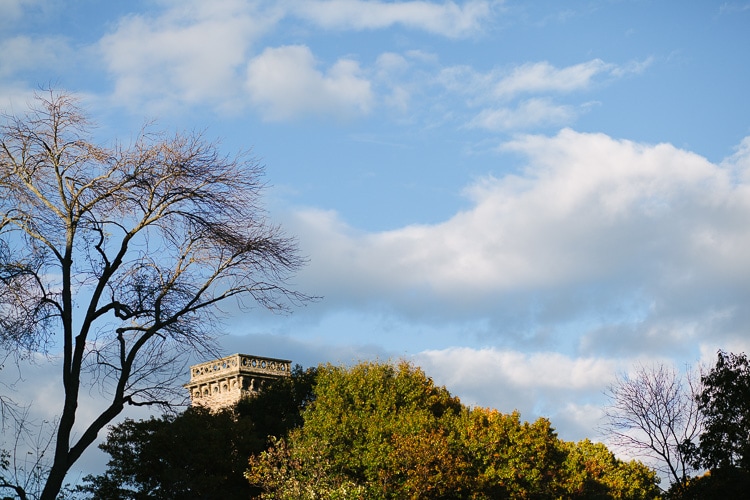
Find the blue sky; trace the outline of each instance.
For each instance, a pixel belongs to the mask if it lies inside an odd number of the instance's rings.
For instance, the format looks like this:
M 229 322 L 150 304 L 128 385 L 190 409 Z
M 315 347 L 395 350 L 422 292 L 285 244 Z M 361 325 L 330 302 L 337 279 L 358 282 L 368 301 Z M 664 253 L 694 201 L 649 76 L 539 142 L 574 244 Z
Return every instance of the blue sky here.
M 147 119 L 168 130 L 203 129 L 229 153 L 251 147 L 267 168 L 269 215 L 297 238 L 310 264 L 294 280 L 302 291 L 324 298 L 287 316 L 229 310 L 222 342 L 227 354 L 241 352 L 293 359 L 302 364 L 407 357 L 468 403 L 520 411 L 527 420 L 547 415 L 564 439 L 597 437 L 603 390 L 616 374 L 653 361 L 683 365 L 712 361 L 718 348 L 747 352 L 750 289 L 750 117 L 750 2 L 604 1 L 331 1 L 173 0 L 110 2 L 87 0 L 0 0 L 0 107 L 21 111 L 37 87 L 50 84 L 80 95 L 96 122 L 102 140 L 132 137 Z M 54 401 L 55 385 L 40 387 L 37 401 Z

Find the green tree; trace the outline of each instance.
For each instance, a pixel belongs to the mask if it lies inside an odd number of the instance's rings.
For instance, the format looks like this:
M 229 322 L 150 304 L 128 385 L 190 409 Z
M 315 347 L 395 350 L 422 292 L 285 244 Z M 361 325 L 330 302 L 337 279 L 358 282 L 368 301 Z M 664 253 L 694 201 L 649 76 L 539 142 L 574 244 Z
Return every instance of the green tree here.
M 594 443 L 587 439 L 576 443 L 567 442 L 562 444 L 567 454 L 563 466 L 564 470 L 562 488 L 564 498 L 595 500 L 615 499 L 620 500 L 647 500 L 660 498 L 659 479 L 654 470 L 637 461 L 621 461 L 603 443 Z
M 126 420 L 110 429 L 106 441 L 99 447 L 110 455 L 106 473 L 99 476 L 85 478 L 90 483 L 80 490 L 92 494 L 89 498 L 105 500 L 134 500 L 151 498 L 170 499 L 196 498 L 200 499 L 249 497 L 249 484 L 241 479 L 247 456 L 258 444 L 250 423 L 243 420 L 235 420 L 234 411 L 224 411 L 214 414 L 200 407 L 194 407 L 178 416 L 164 416 L 140 421 Z
M 188 498 L 219 498 L 218 488 L 231 497 L 248 496 L 248 485 L 240 481 L 246 455 L 253 446 L 253 434 L 243 430 L 243 422 L 235 422 L 232 412 L 226 411 L 213 415 L 203 408 L 197 407 L 188 410 L 180 416 L 164 416 L 141 421 L 126 420 L 110 429 L 106 442 L 99 447 L 110 455 L 106 473 L 100 476 L 87 478 L 92 486 L 83 490 L 94 493 L 92 498 L 103 499 L 134 499 L 157 498 L 171 499 Z
M 709 470 L 706 474 L 673 486 L 668 493 L 668 498 L 683 499 L 717 499 L 745 497 L 750 486 L 750 362 L 744 353 L 737 354 L 718 351 L 716 364 L 702 378 L 703 388 L 697 398 L 704 420 L 704 428 L 697 446 L 691 442 L 684 443 L 684 448 L 693 459 L 695 467 L 702 467 Z
M 452 456 L 446 448 L 448 441 L 438 436 L 445 428 L 442 422 L 461 411 L 461 403 L 443 387 L 439 387 L 421 370 L 405 362 L 395 364 L 364 362 L 349 369 L 328 365 L 321 368 L 315 390 L 316 402 L 305 415 L 302 438 L 308 442 L 321 444 L 334 469 L 343 473 L 357 483 L 366 485 L 369 498 L 434 498 L 455 488 L 454 480 L 455 474 L 448 470 L 452 465 Z M 435 447 L 428 455 L 416 453 L 424 448 L 420 440 L 429 440 Z M 430 463 L 429 472 L 418 467 L 428 459 Z
M 315 392 L 315 402 L 303 413 L 304 423 L 299 432 L 290 435 L 287 454 L 295 459 L 296 466 L 284 469 L 285 474 L 273 476 L 268 472 L 281 466 L 279 450 L 273 451 L 252 460 L 246 477 L 264 487 L 268 498 L 282 498 L 289 493 L 286 486 L 308 483 L 311 477 L 325 478 L 325 484 L 345 485 L 349 492 L 364 488 L 366 498 L 440 498 L 458 489 L 455 455 L 450 448 L 444 421 L 461 411 L 461 403 L 443 387 L 438 387 L 420 370 L 405 362 L 396 365 L 365 362 L 350 368 L 327 365 L 320 367 Z M 317 468 L 313 474 L 305 464 L 315 464 Z M 315 454 L 315 459 L 300 453 L 305 450 Z
M 620 462 L 602 445 L 565 443 L 558 438 L 547 419 L 539 419 L 533 423 L 523 422 L 517 412 L 506 414 L 490 409 L 465 407 L 443 387 L 437 387 L 425 373 L 406 362 L 395 364 L 364 362 L 350 368 L 327 365 L 320 368 L 314 392 L 316 399 L 303 413 L 304 423 L 284 440 L 278 440 L 266 451 L 251 458 L 245 475 L 250 483 L 263 488 L 262 498 L 279 499 L 339 498 L 344 499 L 532 499 L 589 498 L 649 499 L 658 497 L 657 478 L 654 471 L 637 462 Z
M 521 421 L 519 412 L 504 414 L 492 409 L 474 408 L 467 414 L 468 419 L 460 423 L 459 429 L 462 433 L 462 446 L 466 451 L 472 470 L 465 476 L 468 480 L 467 489 L 472 494 L 466 498 L 481 499 L 556 499 L 560 498 L 644 500 L 659 498 L 658 478 L 654 470 L 637 461 L 625 462 L 618 459 L 602 444 L 585 440 L 578 443 L 566 442 L 558 438 L 547 419 L 541 418 L 532 423 Z
M 292 376 L 273 381 L 258 395 L 242 400 L 232 407 L 213 413 L 200 406 L 192 407 L 180 415 L 170 415 L 138 421 L 127 420 L 110 428 L 107 439 L 99 447 L 110 455 L 105 473 L 98 476 L 87 476 L 85 485 L 77 490 L 93 499 L 132 500 L 144 498 L 179 499 L 185 498 L 210 499 L 247 497 L 255 491 L 243 477 L 248 457 L 266 449 L 273 439 L 285 437 L 289 431 L 302 423 L 300 412 L 312 399 L 312 387 L 316 369 L 303 370 L 298 364 L 292 371 Z
M 269 436 L 278 437 L 285 437 L 290 430 L 301 426 L 303 422 L 302 413 L 314 400 L 315 396 L 313 391 L 317 377 L 317 366 L 305 369 L 300 365 L 296 365 L 292 368 L 290 376 L 276 379 L 263 388 L 262 392 L 250 398 L 246 398 L 237 403 L 235 410 L 239 418 L 252 423 L 254 434 L 263 441 L 263 450 L 266 446 L 266 441 Z
M 244 474 L 249 483 L 260 487 L 261 491 L 260 498 L 276 500 L 316 500 L 320 499 L 341 500 L 363 500 L 369 498 L 366 494 L 366 488 L 342 472 L 334 470 L 325 449 L 312 442 L 301 440 L 300 429 L 295 429 L 289 436 L 288 440 L 281 439 L 273 440 L 271 448 L 257 456 L 251 456 L 248 468 Z
M 744 353 L 736 354 L 719 351 L 716 364 L 707 374 L 702 377 L 703 389 L 698 398 L 700 407 L 705 419 L 704 430 L 701 435 L 696 462 L 707 469 L 724 469 L 737 468 L 750 471 L 750 362 Z
M 706 472 L 699 476 L 690 478 L 683 483 L 674 484 L 663 497 L 670 500 L 721 500 L 746 498 L 750 487 L 750 472 L 742 469 L 732 468 L 724 468 Z
M 273 310 L 286 309 L 290 303 L 309 298 L 287 287 L 287 278 L 303 264 L 294 243 L 276 227 L 268 224 L 259 206 L 263 167 L 246 155 L 226 156 L 198 133 L 170 136 L 145 130 L 130 146 L 97 144 L 91 138 L 91 123 L 70 94 L 51 92 L 39 96 L 27 115 L 5 115 L 0 130 L 0 345 L 19 354 L 17 359 L 48 348 L 51 342 L 62 349 L 59 358 L 61 391 L 64 399 L 57 424 L 51 465 L 40 499 L 55 500 L 69 469 L 95 440 L 98 433 L 129 405 L 168 404 L 173 398 L 181 368 L 180 358 L 191 351 L 213 347 L 213 329 L 219 304 L 229 299 L 254 302 Z M 99 391 L 107 397 L 105 408 L 86 422 L 81 411 L 81 391 Z
M 560 465 L 565 457 L 559 446 L 559 440 L 547 419 L 539 419 L 533 423 L 522 422 L 519 413 L 504 414 L 494 409 L 474 408 L 465 412 L 456 426 L 460 444 L 470 468 L 467 476 L 472 498 L 490 499 L 495 498 L 556 498 L 559 493 L 557 486 L 560 480 Z

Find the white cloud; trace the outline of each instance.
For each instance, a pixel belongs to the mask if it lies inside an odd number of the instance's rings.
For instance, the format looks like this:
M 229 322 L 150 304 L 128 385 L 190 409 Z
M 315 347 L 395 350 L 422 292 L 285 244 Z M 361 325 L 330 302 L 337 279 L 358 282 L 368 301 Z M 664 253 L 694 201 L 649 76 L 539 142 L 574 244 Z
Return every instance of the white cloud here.
M 4 54 L 0 61 L 0 78 L 14 77 L 18 73 L 43 67 L 48 74 L 64 68 L 69 65 L 73 52 L 64 38 L 57 37 L 34 38 L 27 36 L 17 36 L 0 41 L 0 54 Z
M 233 0 L 216 4 L 192 0 L 188 2 L 165 2 L 160 12 L 126 16 L 121 19 L 113 31 L 99 40 L 98 49 L 115 83 L 114 100 L 119 104 L 142 109 L 145 105 L 150 112 L 186 104 L 207 104 L 226 109 L 237 109 L 247 102 L 242 90 L 250 91 L 250 100 L 264 111 L 265 119 L 278 120 L 309 113 L 348 116 L 368 113 L 373 105 L 374 93 L 371 83 L 354 59 L 342 57 L 323 73 L 319 71 L 309 49 L 301 45 L 267 48 L 252 59 L 252 46 L 281 21 L 290 17 L 302 18 L 326 29 L 381 29 L 396 25 L 416 28 L 448 36 L 462 36 L 477 32 L 481 21 L 490 14 L 489 2 L 470 2 L 460 5 L 450 2 L 440 4 L 421 1 L 395 3 L 336 0 L 274 3 Z M 379 79 L 384 89 L 383 102 L 403 112 L 409 103 L 412 90 L 391 80 Z M 373 69 L 375 79 L 385 71 L 396 72 L 399 55 L 387 52 L 379 58 Z M 269 85 L 270 80 L 292 94 L 281 97 L 279 91 Z M 298 81 L 279 81 L 277 75 L 302 79 Z
M 618 78 L 633 74 L 635 75 L 643 73 L 654 61 L 654 57 L 649 57 L 641 61 L 635 60 L 622 65 L 611 68 L 611 76 Z
M 477 102 L 511 99 L 522 94 L 565 93 L 587 89 L 593 84 L 597 76 L 606 75 L 614 77 L 621 77 L 627 74 L 643 71 L 649 62 L 627 64 L 620 66 L 597 59 L 566 67 L 558 68 L 545 61 L 524 64 L 507 69 L 494 69 L 486 73 L 478 72 L 468 66 L 454 66 L 443 69 L 439 79 L 445 87 L 452 91 L 468 95 Z
M 3 13 L 0 17 L 0 25 L 7 25 L 19 21 L 24 15 L 26 11 L 32 8 L 45 10 L 47 2 L 43 0 L 0 0 L 0 13 Z
M 324 73 L 320 72 L 312 52 L 306 46 L 297 45 L 274 48 L 268 48 L 248 64 L 246 85 L 251 101 L 262 110 L 264 117 L 269 120 L 281 120 L 307 114 L 330 114 L 343 117 L 365 114 L 371 110 L 373 95 L 370 82 L 362 76 L 358 63 L 348 59 L 340 59 Z
M 491 3 L 486 1 L 469 1 L 461 5 L 448 1 L 440 4 L 426 1 L 391 2 L 356 0 L 304 0 L 293 4 L 292 12 L 301 17 L 325 29 L 363 30 L 368 29 L 383 29 L 397 24 L 449 37 L 462 37 L 476 34 L 491 13 Z
M 421 367 L 440 385 L 444 385 L 454 394 L 459 396 L 464 404 L 496 408 L 505 412 L 520 410 L 523 419 L 532 421 L 540 417 L 548 417 L 564 439 L 577 440 L 592 436 L 592 432 L 600 423 L 604 391 L 614 380 L 616 375 L 630 366 L 630 360 L 618 360 L 610 358 L 572 357 L 552 352 L 525 353 L 494 348 L 475 349 L 457 347 L 448 349 L 423 351 L 413 357 L 414 362 Z
M 114 32 L 103 37 L 99 44 L 102 55 L 115 79 L 115 98 L 121 103 L 139 104 L 144 101 L 158 101 L 161 107 L 177 103 L 215 103 L 226 104 L 238 93 L 241 72 L 247 59 L 247 53 L 252 43 L 278 20 L 279 13 L 274 10 L 263 11 L 255 9 L 255 4 L 237 1 L 214 3 L 194 1 L 187 4 L 181 3 L 155 17 L 133 15 L 122 19 Z
M 30 90 L 23 85 L 19 84 L 9 84 L 0 84 L 0 111 L 5 112 L 12 113 L 18 110 L 27 108 L 27 104 L 33 100 L 34 96 L 34 92 Z
M 555 102 L 559 95 L 588 90 L 604 78 L 615 79 L 644 71 L 652 61 L 631 62 L 623 65 L 608 64 L 598 58 L 578 64 L 559 68 L 546 61 L 527 63 L 507 69 L 496 69 L 486 72 L 479 72 L 470 66 L 462 65 L 443 68 L 436 79 L 447 91 L 464 97 L 469 108 L 483 108 L 466 124 L 472 128 L 481 128 L 494 131 L 520 131 L 540 127 L 569 125 L 592 105 L 591 101 L 572 104 L 562 104 Z
M 523 353 L 516 351 L 504 351 L 493 348 L 473 349 L 462 347 L 456 347 L 443 350 L 424 351 L 418 355 L 422 363 L 429 363 L 432 367 L 451 366 L 449 373 L 441 373 L 450 387 L 458 387 L 469 385 L 495 389 L 501 381 L 506 387 L 513 387 L 520 391 L 539 389 L 581 391 L 602 388 L 613 381 L 616 374 L 624 365 L 619 361 L 591 358 L 573 358 L 554 352 Z
M 477 99 L 486 102 L 491 86 L 496 79 L 495 72 L 482 73 L 474 70 L 471 66 L 465 65 L 459 65 L 457 66 L 450 66 L 442 69 L 437 77 L 437 81 L 450 91 L 459 94 L 468 96 L 473 99 Z
M 509 74 L 504 76 L 494 85 L 493 94 L 499 97 L 508 97 L 521 93 L 556 92 L 568 92 L 583 89 L 589 86 L 595 76 L 604 72 L 613 70 L 616 66 L 602 62 L 599 58 L 587 62 L 559 69 L 545 61 L 541 62 L 524 64 L 513 69 Z
M 689 345 L 691 341 L 725 335 L 739 335 L 748 316 L 744 305 L 750 298 L 750 259 L 746 250 L 750 245 L 750 186 L 747 180 L 747 149 L 720 165 L 667 144 L 649 145 L 614 139 L 602 134 L 584 134 L 565 129 L 556 136 L 524 136 L 505 144 L 502 149 L 528 157 L 528 166 L 520 173 L 482 179 L 466 189 L 474 206 L 439 224 L 410 226 L 386 232 L 359 234 L 330 212 L 305 211 L 288 227 L 299 236 L 312 264 L 300 276 L 305 285 L 325 296 L 330 308 L 345 304 L 387 304 L 392 310 L 410 317 L 451 319 L 483 317 L 493 319 L 495 334 L 516 335 L 515 322 L 522 322 L 525 329 L 544 331 L 545 325 L 573 329 L 585 348 L 597 350 L 615 348 L 624 352 Z
M 410 64 L 408 60 L 403 56 L 399 54 L 391 52 L 385 52 L 378 56 L 375 66 L 378 70 L 379 75 L 384 78 L 388 78 L 395 73 L 401 73 L 407 70 Z
M 746 3 L 728 2 L 723 2 L 719 8 L 719 15 L 727 14 L 732 15 L 746 11 L 750 10 L 750 4 Z
M 424 54 L 417 52 L 410 53 L 403 55 L 391 52 L 386 52 L 379 55 L 374 65 L 374 80 L 377 86 L 387 90 L 382 101 L 390 108 L 405 112 L 409 107 L 415 88 L 415 84 L 407 81 L 415 61 L 420 62 L 424 61 Z
M 548 99 L 535 98 L 523 101 L 515 108 L 501 107 L 503 108 L 483 109 L 468 125 L 469 127 L 486 129 L 493 131 L 527 130 L 535 127 L 552 125 L 556 126 L 568 124 L 573 121 L 577 113 L 572 106 L 555 104 Z
M 595 259 L 581 253 L 596 254 L 608 242 L 585 240 L 581 236 L 596 236 L 597 232 L 618 230 L 635 218 L 644 223 L 657 223 L 659 214 L 678 216 L 668 206 L 679 193 L 678 183 L 697 190 L 706 181 L 724 182 L 722 172 L 700 157 L 664 145 L 651 148 L 598 135 L 580 134 L 567 130 L 554 137 L 528 136 L 503 146 L 531 157 L 531 163 L 524 175 L 484 179 L 466 190 L 476 205 L 473 209 L 456 215 L 444 223 L 431 226 L 413 226 L 368 236 L 358 241 L 348 240 L 355 255 L 378 248 L 378 254 L 386 253 L 387 267 L 376 267 L 379 275 L 387 268 L 403 283 L 429 283 L 433 288 L 447 291 L 479 286 L 488 290 L 530 286 L 556 286 L 586 275 L 605 273 L 611 262 L 607 253 Z M 329 232 L 336 229 L 328 214 L 322 219 L 310 212 L 320 230 Z M 358 262 L 372 262 L 369 257 Z

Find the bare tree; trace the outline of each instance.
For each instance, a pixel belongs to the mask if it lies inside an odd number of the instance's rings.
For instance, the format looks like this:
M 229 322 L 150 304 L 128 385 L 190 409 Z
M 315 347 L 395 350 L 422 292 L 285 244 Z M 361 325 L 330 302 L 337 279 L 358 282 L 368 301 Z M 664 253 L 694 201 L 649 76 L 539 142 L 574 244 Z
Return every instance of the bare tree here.
M 685 482 L 692 470 L 684 443 L 696 441 L 702 429 L 702 418 L 696 398 L 700 391 L 700 377 L 689 369 L 683 376 L 673 368 L 660 364 L 648 367 L 641 365 L 632 376 L 622 374 L 608 391 L 609 404 L 605 412 L 606 420 L 604 431 L 612 436 L 614 444 L 622 447 L 635 455 L 653 460 L 658 471 L 668 476 L 671 483 Z
M 43 487 L 43 480 L 49 473 L 50 463 L 45 459 L 53 444 L 55 434 L 49 430 L 55 426 L 55 422 L 46 421 L 36 422 L 29 418 L 29 407 L 20 406 L 10 402 L 15 408 L 4 415 L 3 433 L 8 432 L 12 438 L 11 442 L 3 443 L 9 445 L 8 449 L 0 449 L 0 490 L 9 489 L 22 500 L 39 497 Z
M 40 499 L 55 499 L 71 466 L 94 441 L 98 432 L 129 405 L 167 404 L 173 400 L 170 390 L 183 365 L 175 363 L 197 349 L 213 349 L 218 305 L 233 297 L 243 306 L 257 304 L 272 310 L 283 310 L 311 298 L 288 287 L 288 279 L 304 263 L 293 241 L 276 226 L 268 224 L 259 205 L 263 168 L 245 153 L 227 157 L 197 132 L 168 136 L 145 129 L 131 145 L 101 146 L 90 139 L 91 124 L 72 95 L 51 91 L 40 93 L 26 115 L 5 115 L 0 131 L 0 344 L 21 363 L 25 355 L 62 348 L 60 370 L 64 401 L 56 427 L 52 462 Z M 81 392 L 88 383 L 106 395 L 107 406 L 89 422 L 76 422 Z
M 28 496 L 24 487 L 20 482 L 16 481 L 14 476 L 11 479 L 9 472 L 11 468 L 10 452 L 4 450 L 0 450 L 0 489 L 5 490 L 10 490 L 21 500 L 27 500 Z

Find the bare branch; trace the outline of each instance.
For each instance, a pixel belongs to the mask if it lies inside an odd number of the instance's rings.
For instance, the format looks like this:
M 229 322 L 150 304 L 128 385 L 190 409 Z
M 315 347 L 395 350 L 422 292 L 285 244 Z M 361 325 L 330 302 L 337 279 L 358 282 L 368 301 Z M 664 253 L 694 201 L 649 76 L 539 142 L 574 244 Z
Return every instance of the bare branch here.
M 680 375 L 676 370 L 662 365 L 646 366 L 640 365 L 632 376 L 622 375 L 608 391 L 609 405 L 605 411 L 606 422 L 603 428 L 615 444 L 634 454 L 654 461 L 656 469 L 669 477 L 671 484 L 687 480 L 692 469 L 684 448 L 685 443 L 695 441 L 700 434 L 702 420 L 695 397 L 699 392 L 698 377 L 688 369 L 685 375 Z
M 176 399 L 175 386 L 186 355 L 195 350 L 213 350 L 220 303 L 233 298 L 243 305 L 256 304 L 273 311 L 285 311 L 312 298 L 289 287 L 288 280 L 303 264 L 294 239 L 286 237 L 279 227 L 269 224 L 260 205 L 263 168 L 249 155 L 226 156 L 200 133 L 168 135 L 144 129 L 132 145 L 105 147 L 91 142 L 88 132 L 91 125 L 72 96 L 51 91 L 39 96 L 36 105 L 26 116 L 6 116 L 0 133 L 0 343 L 20 354 L 46 349 L 53 334 L 62 333 L 62 378 L 65 400 L 57 430 L 53 463 L 42 498 L 52 499 L 59 490 L 67 470 L 101 430 L 128 405 L 168 404 Z M 80 391 L 86 374 L 109 402 L 107 408 L 86 425 L 77 440 L 73 440 Z

